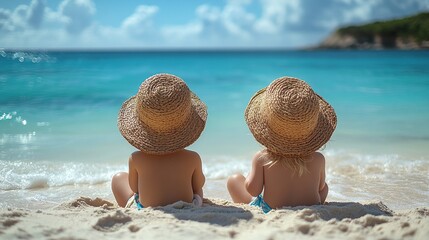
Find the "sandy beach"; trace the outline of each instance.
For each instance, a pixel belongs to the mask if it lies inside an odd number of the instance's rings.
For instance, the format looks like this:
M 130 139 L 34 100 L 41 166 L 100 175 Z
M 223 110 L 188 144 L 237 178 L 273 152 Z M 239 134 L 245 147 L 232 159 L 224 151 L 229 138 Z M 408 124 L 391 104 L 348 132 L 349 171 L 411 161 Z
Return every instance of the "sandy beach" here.
M 146 208 L 140 211 L 134 208 L 128 209 L 120 208 L 111 201 L 99 198 L 81 197 L 48 209 L 38 210 L 19 209 L 15 208 L 2 209 L 0 215 L 0 239 L 181 239 L 304 239 L 308 238 L 317 239 L 426 239 L 429 234 L 429 208 L 419 208 L 394 212 L 381 202 L 360 203 L 356 202 L 330 202 L 322 206 L 299 207 L 278 209 L 264 215 L 258 208 L 240 204 L 235 204 L 223 199 L 213 198 L 204 199 L 203 207 L 196 207 L 191 204 L 179 202 L 164 207 Z

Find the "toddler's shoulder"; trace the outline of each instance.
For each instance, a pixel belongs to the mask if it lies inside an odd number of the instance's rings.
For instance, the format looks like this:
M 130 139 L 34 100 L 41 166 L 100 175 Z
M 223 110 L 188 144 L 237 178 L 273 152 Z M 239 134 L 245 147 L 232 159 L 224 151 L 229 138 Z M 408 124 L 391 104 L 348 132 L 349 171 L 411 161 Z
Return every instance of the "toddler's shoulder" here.
M 319 152 L 314 152 L 313 154 L 313 158 L 322 159 L 324 160 L 325 158 L 323 154 Z
M 137 161 L 141 161 L 140 160 L 145 158 L 144 155 L 144 153 L 140 151 L 136 151 L 132 153 L 131 153 L 129 157 L 129 162 Z
M 268 157 L 268 154 L 266 149 L 262 150 L 261 150 L 257 152 L 256 152 L 253 158 L 253 163 L 254 165 L 258 165 L 263 166 L 267 164 L 270 160 Z
M 322 166 L 326 165 L 325 164 L 325 158 L 323 154 L 319 152 L 314 152 L 311 157 L 311 161 L 315 164 Z
M 145 153 L 141 151 L 136 151 L 132 153 L 131 152 L 130 158 L 141 158 L 145 156 Z
M 201 163 L 201 159 L 199 154 L 197 152 L 189 150 L 183 149 L 185 150 L 181 150 L 180 153 L 181 157 L 180 158 L 184 160 L 191 161 L 195 163 Z
M 182 152 L 180 153 L 190 156 L 197 157 L 201 156 L 196 152 L 191 150 L 184 149 L 180 151 Z
M 255 153 L 254 158 L 259 158 L 266 157 L 266 156 L 268 153 L 266 149 L 262 149 L 264 150 L 261 150 Z

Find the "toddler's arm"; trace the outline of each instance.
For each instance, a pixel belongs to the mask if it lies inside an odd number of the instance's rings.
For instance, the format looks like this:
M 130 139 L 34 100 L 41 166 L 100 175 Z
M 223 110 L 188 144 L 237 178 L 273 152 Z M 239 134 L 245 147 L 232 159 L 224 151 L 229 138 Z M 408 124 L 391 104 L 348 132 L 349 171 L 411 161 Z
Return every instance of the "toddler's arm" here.
M 196 154 L 195 159 L 196 164 L 194 172 L 192 176 L 192 184 L 193 192 L 201 197 L 202 200 L 203 198 L 203 191 L 202 189 L 204 185 L 205 181 L 205 177 L 202 171 L 202 163 L 200 158 L 198 154 Z
M 326 183 L 325 164 L 325 160 L 324 156 L 320 153 L 318 153 L 317 156 L 320 159 L 316 159 L 320 162 L 320 171 L 319 190 L 319 194 L 322 205 L 324 203 L 328 193 L 328 186 Z
M 263 157 L 261 152 L 258 152 L 254 157 L 252 161 L 252 167 L 251 171 L 245 181 L 245 185 L 246 189 L 251 195 L 255 197 L 259 195 L 262 192 L 263 188 L 263 166 L 265 165 L 265 161 Z
M 135 165 L 133 158 L 133 156 L 132 154 L 129 158 L 129 174 L 128 179 L 129 181 L 129 185 L 131 189 L 134 193 L 138 193 L 138 174 L 136 169 L 134 165 Z

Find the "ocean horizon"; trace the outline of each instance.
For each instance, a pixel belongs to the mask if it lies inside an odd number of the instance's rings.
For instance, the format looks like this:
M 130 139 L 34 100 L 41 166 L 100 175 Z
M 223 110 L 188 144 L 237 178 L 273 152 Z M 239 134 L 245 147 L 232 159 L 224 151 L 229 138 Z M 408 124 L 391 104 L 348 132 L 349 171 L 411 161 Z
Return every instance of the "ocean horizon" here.
M 167 50 L 163 51 L 129 50 L 61 50 L 37 51 L 0 49 L 0 199 L 0 207 L 19 206 L 50 206 L 79 195 L 111 196 L 109 185 L 111 177 L 115 172 L 126 171 L 129 154 L 136 150 L 120 135 L 116 125 L 118 111 L 124 101 L 135 94 L 142 81 L 156 73 L 171 73 L 183 79 L 208 107 L 208 121 L 200 139 L 188 148 L 201 154 L 205 174 L 208 180 L 205 190 L 209 197 L 223 197 L 227 195 L 223 181 L 234 172 L 248 173 L 252 155 L 263 147 L 254 140 L 244 121 L 244 111 L 252 95 L 278 77 L 286 76 L 296 77 L 309 83 L 313 89 L 333 106 L 338 116 L 338 126 L 331 139 L 321 151 L 325 155 L 327 163 L 327 181 L 330 187 L 328 201 L 369 201 L 377 199 L 396 209 L 424 206 L 429 198 L 429 94 L 429 67 L 429 51 L 405 51 L 383 50 L 378 51 L 294 50 Z

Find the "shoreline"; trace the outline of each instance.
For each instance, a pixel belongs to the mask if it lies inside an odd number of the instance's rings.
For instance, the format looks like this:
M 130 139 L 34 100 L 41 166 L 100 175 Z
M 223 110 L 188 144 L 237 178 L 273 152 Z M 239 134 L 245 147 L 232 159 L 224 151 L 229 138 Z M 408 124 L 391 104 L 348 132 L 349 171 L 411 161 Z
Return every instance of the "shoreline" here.
M 327 182 L 330 188 L 326 202 L 382 202 L 388 206 L 393 211 L 401 211 L 413 208 L 420 208 L 429 206 L 426 202 L 426 192 L 413 190 L 409 188 L 404 189 L 400 183 L 394 190 L 388 190 L 394 185 L 393 181 L 389 183 L 389 187 L 382 189 L 386 182 L 373 182 L 378 177 L 371 178 L 367 180 L 362 179 L 359 172 L 355 171 L 347 172 L 348 177 L 335 179 L 328 176 L 332 174 L 332 170 L 328 165 L 327 172 L 328 175 Z M 110 188 L 110 181 L 96 184 L 80 184 L 64 186 L 29 189 L 8 190 L 0 192 L 0 199 L 4 199 L 0 203 L 0 209 L 17 208 L 30 210 L 34 209 L 39 210 L 44 210 L 52 208 L 83 196 L 90 198 L 100 198 L 110 202 L 115 203 L 113 195 Z M 204 194 L 204 198 L 213 199 L 222 199 L 226 201 L 232 201 L 226 187 L 226 179 L 207 179 L 203 188 Z M 420 185 L 414 186 L 419 189 L 424 189 L 423 181 Z M 372 171 L 383 166 L 372 166 Z M 345 164 L 343 168 L 349 168 Z M 395 192 L 396 190 L 401 192 Z
M 299 239 L 307 238 L 328 239 L 360 239 L 364 238 L 379 239 L 425 239 L 429 233 L 429 207 L 412 209 L 394 212 L 381 202 L 360 203 L 356 202 L 330 202 L 325 205 L 277 209 L 267 214 L 263 214 L 259 208 L 242 204 L 235 204 L 223 199 L 205 197 L 203 207 L 196 207 L 189 203 L 179 202 L 164 207 L 146 208 L 141 210 L 120 208 L 110 201 L 100 198 L 81 197 L 44 210 L 8 208 L 0 210 L 0 238 L 11 239 L 109 239 L 125 238 L 188 239 L 282 239 L 286 238 Z

